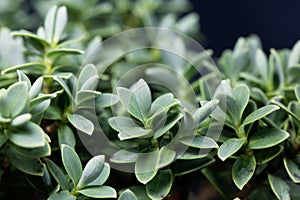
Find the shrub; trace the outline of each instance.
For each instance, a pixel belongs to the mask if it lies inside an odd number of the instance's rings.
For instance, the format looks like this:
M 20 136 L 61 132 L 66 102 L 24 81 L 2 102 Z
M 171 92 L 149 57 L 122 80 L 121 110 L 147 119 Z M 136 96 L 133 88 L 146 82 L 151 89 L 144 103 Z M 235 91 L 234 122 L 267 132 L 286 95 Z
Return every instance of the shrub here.
M 7 25 L 19 15 L 24 15 L 24 20 L 30 21 L 39 16 L 46 19 L 41 27 L 23 26 L 29 30 L 12 31 L 4 27 L 0 30 L 1 57 L 0 64 L 0 136 L 1 182 L 0 197 L 7 199 L 81 199 L 98 198 L 139 199 L 178 199 L 197 198 L 194 193 L 188 194 L 195 182 L 205 186 L 209 181 L 223 198 L 272 199 L 298 199 L 299 167 L 300 88 L 297 76 L 299 70 L 300 42 L 296 43 L 292 50 L 270 50 L 269 57 L 262 51 L 259 39 L 254 36 L 239 39 L 233 50 L 226 50 L 217 61 L 217 66 L 210 58 L 211 52 L 197 48 L 195 41 L 175 31 L 159 28 L 130 29 L 146 26 L 167 27 L 199 38 L 198 16 L 192 13 L 181 16 L 188 7 L 187 1 L 125 1 L 121 3 L 106 1 L 55 1 L 35 1 L 31 15 L 27 15 L 21 10 L 11 13 L 13 18 L 3 18 L 0 23 Z M 6 5 L 14 9 L 22 2 Z

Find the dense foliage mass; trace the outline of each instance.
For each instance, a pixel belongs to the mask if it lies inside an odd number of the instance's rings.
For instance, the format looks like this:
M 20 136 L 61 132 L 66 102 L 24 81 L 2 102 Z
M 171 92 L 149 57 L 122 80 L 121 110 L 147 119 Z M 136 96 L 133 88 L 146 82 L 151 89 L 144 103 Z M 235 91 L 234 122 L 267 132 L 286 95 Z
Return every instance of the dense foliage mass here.
M 199 39 L 198 15 L 194 13 L 185 14 L 190 4 L 185 1 L 170 1 L 132 0 L 118 1 L 54 1 L 30 1 L 20 9 L 22 2 L 4 0 L 1 7 L 0 52 L 0 199 L 86 199 L 93 198 L 144 199 L 199 199 L 207 190 L 197 192 L 192 189 L 197 184 L 207 187 L 208 181 L 224 199 L 240 198 L 255 199 L 299 199 L 300 168 L 299 150 L 300 120 L 300 84 L 298 76 L 300 69 L 300 42 L 296 43 L 292 50 L 270 50 L 270 55 L 265 54 L 257 37 L 240 38 L 232 50 L 226 50 L 217 61 L 216 67 L 210 58 L 211 51 L 195 52 L 185 46 L 182 38 L 176 37 L 169 41 L 167 37 L 159 38 L 159 42 L 173 42 L 177 51 L 193 59 L 186 60 L 163 50 L 147 48 L 128 53 L 108 66 L 104 65 L 98 57 L 104 54 L 117 54 L 121 47 L 112 46 L 97 53 L 101 41 L 122 31 L 145 26 L 170 28 Z M 94 139 L 96 134 L 104 134 L 112 143 L 102 145 Z M 37 18 L 45 18 L 41 26 L 35 28 Z M 127 74 L 137 66 L 139 70 Z M 218 196 L 213 191 L 210 198 Z M 32 4 L 31 11 L 25 11 Z

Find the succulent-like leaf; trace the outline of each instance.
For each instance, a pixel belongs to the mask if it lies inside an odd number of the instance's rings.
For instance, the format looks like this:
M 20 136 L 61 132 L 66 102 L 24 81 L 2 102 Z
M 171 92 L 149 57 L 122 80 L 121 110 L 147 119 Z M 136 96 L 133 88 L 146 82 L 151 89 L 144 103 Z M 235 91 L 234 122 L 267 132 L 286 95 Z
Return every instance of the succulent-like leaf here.
M 235 153 L 242 147 L 245 142 L 246 138 L 233 138 L 226 140 L 220 147 L 218 150 L 218 157 L 223 161 L 227 159 L 229 157 Z
M 170 191 L 172 186 L 173 180 L 173 178 L 172 171 L 169 169 L 165 170 L 159 170 L 155 177 L 146 185 L 146 189 L 148 196 L 152 199 L 162 199 L 166 197 Z
M 282 142 L 290 136 L 287 132 L 280 129 L 262 129 L 250 137 L 249 142 L 249 148 L 254 149 L 263 149 L 274 146 Z
M 291 199 L 291 197 L 290 192 L 291 194 L 290 188 L 285 181 L 278 177 L 274 176 L 270 174 L 268 174 L 268 177 L 270 185 L 274 193 L 278 199 L 283 200 L 287 200 Z
M 97 198 L 115 198 L 117 197 L 117 193 L 116 193 L 115 189 L 112 188 L 108 186 L 89 186 L 91 187 L 87 187 L 80 190 L 78 192 L 88 197 Z
M 197 135 L 195 136 L 187 136 L 181 139 L 180 142 L 188 146 L 198 148 L 217 148 L 219 147 L 217 143 L 211 138 L 205 136 Z
M 300 173 L 299 166 L 295 163 L 289 159 L 288 158 L 284 158 L 284 165 L 287 172 L 289 176 L 294 183 L 300 183 Z
M 62 126 L 59 126 L 57 131 L 58 135 L 58 140 L 60 148 L 62 144 L 65 144 L 73 148 L 75 147 L 76 141 L 74 134 L 72 130 L 69 126 L 65 125 L 60 125 Z
M 159 153 L 158 149 L 156 149 L 153 151 L 144 153 L 140 153 L 140 154 L 137 159 L 135 166 L 135 174 L 138 181 L 144 184 L 148 183 L 149 181 L 153 179 L 157 172 L 157 165 L 159 158 Z
M 153 131 L 149 129 L 145 129 L 139 126 L 130 118 L 129 117 L 117 116 L 118 117 L 113 117 L 109 119 L 109 123 L 112 128 L 119 132 L 118 137 L 122 140 L 130 139 L 145 136 L 152 132 Z
M 70 123 L 77 129 L 89 135 L 93 135 L 92 134 L 94 130 L 94 124 L 88 119 L 81 115 L 77 114 L 68 114 L 67 116 Z
M 279 107 L 275 105 L 268 105 L 266 106 L 265 106 L 256 110 L 246 117 L 244 121 L 243 122 L 243 126 L 244 126 L 260 119 L 275 111 L 279 109 Z
M 45 138 L 44 134 L 45 134 L 41 127 L 32 122 L 28 122 L 17 128 L 12 129 L 8 130 L 7 135 L 9 140 L 13 143 L 21 147 L 28 148 L 43 147 L 45 144 Z
M 62 144 L 61 149 L 61 153 L 63 164 L 68 174 L 73 182 L 73 183 L 75 187 L 78 183 L 81 177 L 82 173 L 82 167 L 80 159 L 75 151 L 70 147 L 68 145 Z
M 53 176 L 54 178 L 62 189 L 62 190 L 66 190 L 70 189 L 70 185 L 69 178 L 54 162 L 49 159 L 45 159 L 46 164 L 50 172 Z
M 241 191 L 243 188 L 251 178 L 253 175 L 256 167 L 256 163 L 255 158 L 253 155 L 249 156 L 245 155 L 242 155 L 238 157 L 238 158 L 235 162 L 232 168 L 232 177 L 235 184 Z
M 10 149 L 8 148 L 7 148 L 2 151 L 2 152 L 9 162 L 18 169 L 27 174 L 38 176 L 42 176 L 43 174 L 43 165 L 39 158 L 35 158 L 25 157 L 22 155 L 16 153 Z
M 99 155 L 92 158 L 86 165 L 83 171 L 80 179 L 78 183 L 77 188 L 83 188 L 96 179 L 101 173 L 104 167 L 104 163 L 105 159 L 103 155 Z
M 130 189 L 127 189 L 121 193 L 118 199 L 119 200 L 138 200 L 136 196 Z

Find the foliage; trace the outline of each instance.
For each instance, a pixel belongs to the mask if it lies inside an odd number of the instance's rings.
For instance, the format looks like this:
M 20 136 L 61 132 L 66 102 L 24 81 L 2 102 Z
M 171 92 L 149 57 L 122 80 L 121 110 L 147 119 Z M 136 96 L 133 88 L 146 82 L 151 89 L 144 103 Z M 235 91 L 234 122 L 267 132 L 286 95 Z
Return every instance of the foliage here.
M 12 31 L 4 27 L 0 30 L 0 72 L 0 168 L 1 181 L 0 197 L 7 199 L 83 199 L 96 198 L 141 199 L 175 199 L 181 178 L 193 179 L 183 188 L 189 190 L 194 182 L 207 179 L 225 199 L 238 197 L 251 199 L 266 198 L 290 199 L 299 198 L 299 184 L 300 84 L 298 79 L 300 54 L 300 42 L 296 43 L 292 50 L 270 50 L 269 57 L 262 51 L 259 39 L 254 36 L 239 39 L 232 50 L 226 50 L 218 60 L 217 69 L 208 61 L 212 51 L 195 52 L 185 47 L 182 38 L 158 38 L 163 42 L 174 43 L 178 52 L 192 57 L 191 63 L 160 49 L 146 49 L 128 54 L 112 63 L 105 72 L 98 62 L 86 63 L 88 57 L 100 41 L 122 31 L 145 26 L 167 27 L 195 37 L 199 36 L 198 17 L 194 12 L 182 16 L 188 7 L 187 1 L 172 1 L 128 0 L 120 2 L 112 1 L 46 1 L 30 0 L 29 5 L 35 5 L 30 16 L 19 9 L 12 13 L 22 2 L 9 3 L 5 0 L 2 14 L 11 13 L 11 18 L 2 18 L 0 23 L 8 26 L 12 19 L 19 23 L 14 26 L 27 30 Z M 92 138 L 101 131 L 112 142 L 109 147 L 94 143 L 95 148 L 106 154 L 91 156 L 84 146 L 83 138 Z M 19 16 L 24 16 L 24 21 L 33 21 L 38 16 L 46 19 L 40 27 L 22 26 Z M 8 190 L 30 190 L 25 198 Z M 134 70 L 136 65 L 143 66 L 137 74 L 126 76 L 127 71 Z M 110 166 L 120 169 L 128 168 L 134 173 L 111 171 Z M 118 47 L 111 46 L 107 54 L 118 54 Z M 149 63 L 161 63 L 169 67 L 145 65 Z M 196 63 L 201 63 L 201 68 L 195 68 Z M 125 184 L 120 179 L 126 179 Z

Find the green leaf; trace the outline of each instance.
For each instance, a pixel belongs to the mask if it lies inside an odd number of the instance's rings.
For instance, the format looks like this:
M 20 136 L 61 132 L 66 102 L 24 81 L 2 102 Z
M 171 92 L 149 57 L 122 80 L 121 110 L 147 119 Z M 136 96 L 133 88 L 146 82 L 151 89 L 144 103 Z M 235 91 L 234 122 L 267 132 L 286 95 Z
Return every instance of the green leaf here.
M 29 91 L 29 95 L 30 99 L 32 99 L 38 96 L 39 93 L 41 92 L 43 83 L 43 77 L 39 77 L 33 84 Z
M 33 158 L 25 157 L 22 155 L 16 153 L 10 149 L 8 148 L 7 148 L 2 151 L 2 152 L 4 155 L 13 166 L 25 173 L 37 176 L 42 176 L 43 174 L 43 165 L 39 158 Z
M 56 20 L 57 6 L 55 5 L 51 7 L 49 11 L 48 11 L 44 21 L 45 32 L 46 38 L 47 41 L 52 44 L 53 43 L 53 39 L 55 31 L 55 22 Z
M 28 113 L 24 113 L 26 114 L 22 114 L 14 118 L 11 122 L 11 126 L 20 126 L 27 122 L 31 119 L 32 115 Z
M 65 191 L 61 191 L 57 193 L 53 193 L 48 199 L 49 200 L 76 200 L 76 197 L 72 195 L 71 195 L 69 191 L 63 190 Z
M 1 74 L 5 74 L 9 73 L 14 72 L 17 70 L 34 70 L 43 71 L 47 68 L 46 67 L 43 63 L 35 62 L 30 62 L 32 63 L 27 63 L 19 65 L 14 66 L 7 68 L 6 69 L 1 71 Z
M 144 184 L 148 183 L 149 181 L 153 179 L 157 172 L 157 166 L 159 158 L 159 153 L 158 149 L 153 150 L 155 151 L 144 153 L 140 153 L 140 154 L 137 159 L 135 166 L 135 174 L 138 181 Z
M 218 150 L 218 157 L 223 161 L 227 159 L 229 157 L 235 153 L 242 147 L 245 142 L 246 138 L 233 138 L 226 140 L 220 147 Z
M 109 177 L 110 171 L 110 167 L 108 163 L 104 163 L 104 166 L 102 172 L 100 174 L 95 180 L 88 184 L 88 186 L 96 186 L 103 185 Z
M 97 97 L 95 101 L 96 107 L 97 108 L 103 108 L 110 107 L 110 106 L 114 105 L 119 102 L 119 100 L 118 96 L 113 94 L 107 93 L 103 93 Z
M 72 130 L 69 126 L 65 125 L 60 125 L 62 126 L 59 126 L 57 131 L 58 135 L 58 140 L 60 148 L 61 148 L 62 143 L 63 144 L 65 144 L 71 147 L 72 148 L 74 148 L 76 144 L 76 140 L 74 134 Z
M 22 112 L 26 107 L 28 103 L 28 90 L 26 82 L 19 82 L 10 86 L 7 90 L 7 100 L 9 103 L 9 110 L 12 118 L 16 116 Z
M 247 85 L 242 84 L 237 86 L 233 89 L 233 96 L 235 97 L 236 101 L 239 106 L 240 110 L 240 114 L 239 117 L 241 118 L 244 111 L 248 103 L 250 95 L 250 91 Z
M 178 105 L 181 103 L 176 99 L 174 98 L 173 94 L 169 93 L 160 96 L 154 100 L 151 106 L 151 116 L 156 115 L 162 112 L 166 112 L 172 107 L 176 105 Z
M 77 93 L 76 94 L 75 100 L 75 104 L 78 108 L 78 105 L 83 104 L 87 104 L 83 106 L 89 106 L 89 105 L 93 107 L 94 107 L 94 102 L 96 97 L 97 97 L 102 93 L 97 91 L 91 90 L 82 90 Z M 93 100 L 91 101 L 88 100 Z
M 190 160 L 203 158 L 207 156 L 207 153 L 205 152 L 202 153 L 202 150 L 197 148 L 189 148 L 182 153 L 178 155 L 177 154 L 177 159 L 184 160 Z
M 212 139 L 208 137 L 199 135 L 195 135 L 197 136 L 187 136 L 181 139 L 180 142 L 188 146 L 198 148 L 217 148 L 219 147 L 217 143 Z
M 146 122 L 150 114 L 151 103 L 152 101 L 151 92 L 149 87 L 146 82 L 142 79 L 140 79 L 137 83 L 133 85 L 131 90 L 132 90 L 133 93 L 129 100 L 128 111 L 131 114 L 135 117 L 143 122 Z
M 260 71 L 264 81 L 265 81 L 269 80 L 267 79 L 268 75 L 268 63 L 267 58 L 263 51 L 260 49 L 259 48 L 256 52 L 255 58 L 255 62 L 256 66 L 259 70 Z
M 119 200 L 138 200 L 136 196 L 130 189 L 127 189 L 121 193 L 118 199 Z
M 170 149 L 167 146 L 163 146 L 159 151 L 159 157 L 158 164 L 157 168 L 159 169 L 164 167 L 172 163 L 174 160 L 176 156 L 176 152 Z
M 43 147 L 45 144 L 45 138 L 44 134 L 45 134 L 41 127 L 32 122 L 28 122 L 18 128 L 10 129 L 7 131 L 7 135 L 10 141 L 15 144 L 21 147 L 28 148 Z
M 8 143 L 9 147 L 14 151 L 19 154 L 28 157 L 36 158 L 39 157 L 43 157 L 50 156 L 51 154 L 51 148 L 48 142 L 47 144 L 47 141 L 43 147 L 31 148 L 23 148 L 13 144 L 14 143 Z
M 148 195 L 151 199 L 162 199 L 166 197 L 169 193 L 171 189 L 173 181 L 172 171 L 169 169 L 167 170 L 159 170 L 155 177 L 146 185 L 146 191 Z
M 152 130 L 150 129 L 145 129 L 141 127 L 140 127 L 130 118 L 129 117 L 117 116 L 118 117 L 113 117 L 108 120 L 110 126 L 114 129 L 119 132 L 118 137 L 122 140 L 130 139 L 145 136 L 152 132 Z
M 70 100 L 74 99 L 73 98 L 73 97 L 69 88 L 65 81 L 61 78 L 57 76 L 54 76 L 53 79 L 54 80 L 60 84 L 60 85 L 64 90 L 67 94 Z
M 67 24 L 68 18 L 67 14 L 67 10 L 65 6 L 62 6 L 57 9 L 55 21 L 55 29 L 53 33 L 53 41 L 54 43 L 58 43 L 60 40 L 62 34 Z
M 112 188 L 108 186 L 89 186 L 91 187 L 87 187 L 78 191 L 80 193 L 83 195 L 90 197 L 97 198 L 117 198 L 117 194 L 115 190 L 115 189 Z
M 235 184 L 241 191 L 243 188 L 251 178 L 253 175 L 256 167 L 256 163 L 255 158 L 252 154 L 251 156 L 242 155 L 238 157 L 238 158 L 234 163 L 232 169 L 232 177 Z
M 295 88 L 295 94 L 298 101 L 299 103 L 300 101 L 300 85 L 297 85 Z
M 0 115 L 1 121 L 5 123 L 10 122 L 11 118 L 10 120 L 9 102 L 7 98 L 7 90 L 5 89 L 0 89 L 0 101 L 1 111 Z
M 280 129 L 264 129 L 257 132 L 249 138 L 249 148 L 252 149 L 262 149 L 274 146 L 282 142 L 290 136 L 287 132 Z
M 290 188 L 285 181 L 278 177 L 274 176 L 270 174 L 268 174 L 268 177 L 270 185 L 274 193 L 278 199 L 283 200 L 287 200 L 291 199 L 290 193 L 291 194 Z
M 240 110 L 239 106 L 236 101 L 233 97 L 227 94 L 225 94 L 219 93 L 216 98 L 219 100 L 219 107 L 230 117 L 232 125 L 235 126 L 237 126 L 239 123 L 240 117 Z
M 80 179 L 78 183 L 77 188 L 83 188 L 93 181 L 99 176 L 102 171 L 104 167 L 104 163 L 105 159 L 103 155 L 99 155 L 92 158 L 86 165 L 83 171 Z
M 54 178 L 62 189 L 62 190 L 66 190 L 70 189 L 69 178 L 53 161 L 49 159 L 45 159 L 45 162 L 50 172 L 53 176 Z
M 18 81 L 20 82 L 24 82 L 22 81 L 26 82 L 28 90 L 30 87 L 31 89 L 31 83 L 29 79 L 22 71 L 18 70 L 17 71 L 18 77 Z
M 24 37 L 29 39 L 29 41 L 35 44 L 39 44 L 39 46 L 45 47 L 49 47 L 50 45 L 50 43 L 43 38 L 42 38 L 38 36 L 37 35 L 25 30 L 20 30 L 22 31 L 14 31 L 10 34 L 13 36 L 19 36 Z
M 68 114 L 67 117 L 70 123 L 77 129 L 89 135 L 93 135 L 92 134 L 94 130 L 94 124 L 89 120 L 83 116 L 82 115 L 74 114 Z
M 69 55 L 80 55 L 84 53 L 83 51 L 76 49 L 60 48 L 61 49 L 56 49 L 48 51 L 46 55 L 49 58 L 53 59 L 57 59 L 59 57 Z
M 292 49 L 288 59 L 288 66 L 286 67 L 290 67 L 289 68 L 299 63 L 300 53 L 300 42 L 298 41 L 293 47 L 293 49 Z
M 284 159 L 284 165 L 287 172 L 289 176 L 294 183 L 300 183 L 300 173 L 299 166 L 295 163 L 289 159 L 285 158 Z
M 2 145 L 6 143 L 7 139 L 8 139 L 2 131 L 0 133 L 0 147 L 2 147 Z
M 82 167 L 80 159 L 74 150 L 70 147 L 68 145 L 62 144 L 61 153 L 63 164 L 67 172 L 74 184 L 75 187 L 78 183 L 82 174 Z
M 279 107 L 275 105 L 268 105 L 266 106 L 265 106 L 256 110 L 246 117 L 244 121 L 243 122 L 243 126 L 244 126 L 260 119 L 275 111 L 279 109 Z
M 79 74 L 77 83 L 76 87 L 76 91 L 82 90 L 82 88 L 90 78 L 96 75 L 97 76 L 98 76 L 98 72 L 96 67 L 92 64 L 87 64 L 89 65 L 85 65 L 80 72 L 80 74 Z
M 175 115 L 175 118 L 166 123 L 164 126 L 155 132 L 153 138 L 156 139 L 160 137 L 170 130 L 173 126 L 174 127 L 179 120 L 182 119 L 183 115 L 181 114 L 177 114 L 179 115 Z
M 195 126 L 196 126 L 208 117 L 216 108 L 218 106 L 219 100 L 212 100 L 206 103 L 201 107 L 194 112 L 192 116 L 193 116 L 194 122 L 196 123 Z
M 137 159 L 140 153 L 138 152 L 133 152 L 129 150 L 131 149 L 125 150 L 127 149 L 122 150 L 124 149 L 120 150 L 113 154 L 113 155 L 110 159 L 111 162 L 118 163 L 131 163 L 136 162 Z
M 257 165 L 262 165 L 269 162 L 271 160 L 278 156 L 283 150 L 284 149 L 283 146 L 281 146 L 277 145 L 270 148 L 264 149 L 255 153 L 255 154 Z

